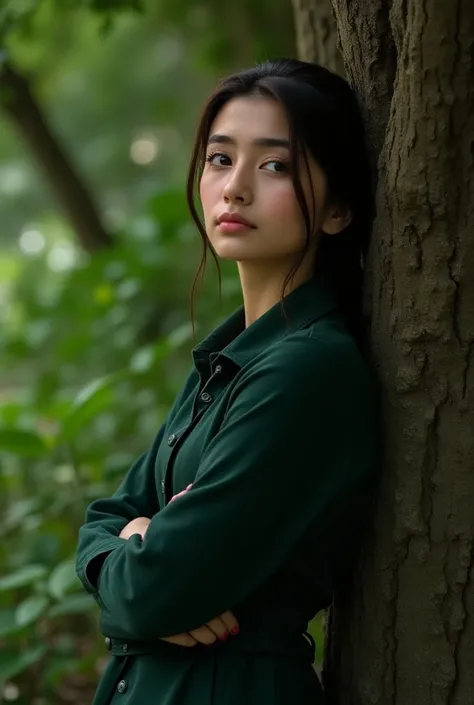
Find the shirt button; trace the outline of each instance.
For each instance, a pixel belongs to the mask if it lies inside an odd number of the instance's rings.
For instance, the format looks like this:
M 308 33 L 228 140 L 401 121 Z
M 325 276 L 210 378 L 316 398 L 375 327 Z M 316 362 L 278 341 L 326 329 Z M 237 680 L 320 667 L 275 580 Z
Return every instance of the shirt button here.
M 221 365 L 217 365 L 215 368 L 214 373 L 216 374 L 220 374 L 222 370 L 222 366 Z
M 125 692 L 127 688 L 127 684 L 125 680 L 121 680 L 118 684 L 117 686 L 117 690 L 119 693 L 123 693 Z
M 122 649 L 123 653 L 127 653 L 128 649 L 128 645 L 129 644 L 125 643 L 122 645 Z
M 161 483 L 161 490 L 164 495 L 165 492 L 165 481 L 162 480 Z
M 108 637 L 106 637 L 105 640 L 105 645 L 108 651 L 109 649 L 109 652 L 112 648 L 112 642 L 110 638 Z
M 206 392 L 203 392 L 200 396 L 201 400 L 206 403 L 208 403 L 212 401 L 212 398 L 210 394 Z
M 176 440 L 176 436 L 175 434 L 171 434 L 168 438 L 168 445 L 170 446 L 174 445 L 174 444 Z

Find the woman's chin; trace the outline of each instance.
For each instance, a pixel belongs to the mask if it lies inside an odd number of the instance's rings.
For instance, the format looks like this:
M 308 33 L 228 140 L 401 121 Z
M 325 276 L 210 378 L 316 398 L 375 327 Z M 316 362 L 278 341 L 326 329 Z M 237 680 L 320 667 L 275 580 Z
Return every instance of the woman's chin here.
M 250 254 L 249 248 L 240 246 L 237 244 L 230 244 L 230 243 L 215 249 L 217 256 L 221 259 L 226 260 L 239 261 L 249 259 L 255 259 L 255 255 Z

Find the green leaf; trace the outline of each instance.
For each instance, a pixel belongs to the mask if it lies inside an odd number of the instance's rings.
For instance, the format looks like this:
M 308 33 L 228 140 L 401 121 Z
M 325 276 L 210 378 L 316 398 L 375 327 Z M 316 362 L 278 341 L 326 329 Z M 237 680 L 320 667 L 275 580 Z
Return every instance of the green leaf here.
M 26 586 L 43 577 L 48 572 L 44 566 L 37 564 L 30 564 L 7 576 L 0 579 L 0 591 L 4 591 Z
M 16 621 L 15 616 L 15 609 L 2 609 L 0 612 L 0 638 L 10 635 L 14 633 L 20 629 Z
M 80 584 L 75 571 L 75 562 L 71 560 L 67 560 L 55 567 L 50 576 L 48 587 L 50 594 L 56 599 L 60 600 L 70 588 L 74 586 L 80 589 Z
M 37 510 L 41 504 L 39 498 L 33 498 L 20 499 L 12 502 L 5 512 L 5 517 L 2 528 L 10 530 L 18 526 L 23 523 L 25 519 Z
M 40 660 L 45 655 L 47 648 L 42 644 L 20 652 L 17 650 L 7 650 L 2 648 L 0 651 L 0 685 L 10 680 L 18 675 Z
M 133 354 L 130 361 L 130 370 L 135 373 L 143 373 L 149 371 L 153 367 L 155 360 L 155 351 L 154 346 L 147 346 L 140 349 Z
M 192 327 L 190 323 L 185 323 L 179 326 L 178 326 L 167 336 L 167 340 L 171 348 L 174 349 L 178 348 L 192 339 Z
M 51 606 L 48 612 L 48 616 L 52 618 L 55 617 L 72 614 L 80 614 L 96 608 L 97 604 L 92 595 L 86 594 L 78 594 L 74 595 L 68 595 L 57 604 Z
M 16 608 L 15 615 L 15 619 L 18 626 L 22 627 L 32 623 L 45 612 L 49 604 L 48 600 L 45 596 L 39 595 L 35 595 L 25 600 Z
M 115 398 L 114 390 L 114 386 L 123 376 L 125 372 L 118 372 L 95 380 L 85 387 L 81 391 L 77 396 L 69 412 L 63 422 L 60 437 L 64 440 L 72 440 L 80 429 L 86 425 L 96 416 L 106 408 L 112 404 Z
M 46 455 L 49 451 L 48 445 L 42 438 L 33 432 L 16 429 L 0 429 L 0 451 L 6 451 L 18 455 L 32 457 L 40 457 Z

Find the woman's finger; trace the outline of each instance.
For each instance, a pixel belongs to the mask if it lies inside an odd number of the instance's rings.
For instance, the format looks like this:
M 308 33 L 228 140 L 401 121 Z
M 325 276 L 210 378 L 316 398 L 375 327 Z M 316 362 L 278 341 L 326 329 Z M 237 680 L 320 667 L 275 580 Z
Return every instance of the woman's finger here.
M 206 625 L 203 626 L 198 628 L 190 631 L 190 635 L 200 643 L 207 645 L 214 643 L 218 638 L 215 632 Z
M 124 538 L 128 540 L 130 536 L 136 533 L 140 534 L 143 538 L 149 525 L 151 521 L 148 517 L 138 517 L 127 524 L 122 530 L 119 535 L 120 538 Z
M 223 640 L 228 637 L 230 632 L 238 626 L 238 622 L 232 612 L 227 611 L 221 615 L 211 620 L 205 625 L 189 632 L 164 638 L 162 640 L 175 644 L 188 647 L 194 646 L 198 643 L 209 645 L 213 644 L 218 639 Z
M 192 487 L 192 483 L 189 485 L 182 491 L 173 496 L 170 500 L 170 502 L 174 500 L 176 498 L 184 494 Z
M 234 635 L 238 633 L 239 627 L 238 622 L 232 612 L 226 611 L 219 617 L 214 618 L 201 627 L 189 632 L 198 642 L 208 645 L 214 643 L 216 639 L 225 640 L 230 634 Z
M 229 635 L 229 629 L 221 618 L 217 617 L 208 622 L 205 626 L 206 626 L 214 633 L 215 637 L 222 640 L 226 639 Z
M 238 621 L 231 611 L 228 610 L 221 614 L 219 618 L 223 623 L 228 632 L 233 633 L 237 633 L 232 630 L 239 630 L 239 625 Z
M 162 637 L 161 640 L 174 644 L 187 647 L 193 647 L 198 643 L 196 639 L 194 639 L 192 635 L 188 633 L 183 633 L 181 634 L 175 635 L 168 637 Z

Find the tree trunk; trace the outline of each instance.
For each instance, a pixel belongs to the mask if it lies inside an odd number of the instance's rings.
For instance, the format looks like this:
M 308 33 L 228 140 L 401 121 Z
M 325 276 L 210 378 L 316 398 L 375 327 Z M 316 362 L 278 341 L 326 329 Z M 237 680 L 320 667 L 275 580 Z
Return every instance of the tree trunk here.
M 86 251 L 91 252 L 113 244 L 110 234 L 104 229 L 96 206 L 90 194 L 53 134 L 32 95 L 27 81 L 10 64 L 0 64 L 0 79 L 1 105 L 24 141 L 28 146 L 39 167 L 43 172 L 59 204 L 75 231 L 81 244 Z
M 351 584 L 336 595 L 328 626 L 324 679 L 329 703 L 340 705 L 470 705 L 474 704 L 474 208 L 474 3 L 457 0 L 333 0 L 341 50 L 348 78 L 361 95 L 378 172 L 377 215 L 366 277 L 366 306 L 371 315 L 372 354 L 381 384 L 384 427 L 383 465 L 376 511 Z
M 293 4 L 295 21 L 296 37 L 299 58 L 305 61 L 318 63 L 344 76 L 344 68 L 342 58 L 337 46 L 337 36 L 336 25 L 330 0 L 292 0 Z

